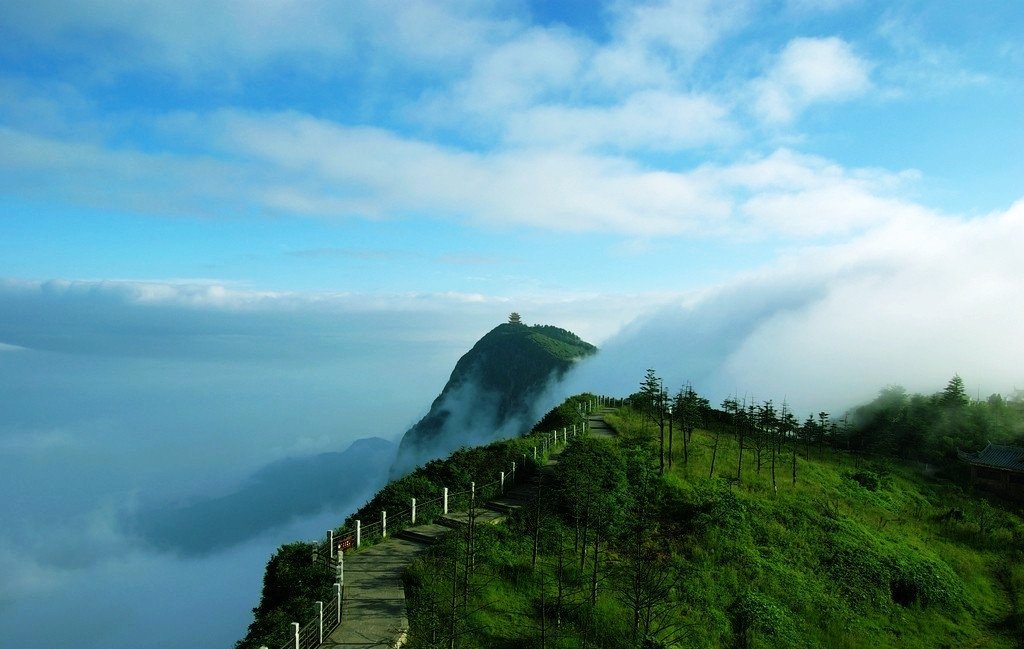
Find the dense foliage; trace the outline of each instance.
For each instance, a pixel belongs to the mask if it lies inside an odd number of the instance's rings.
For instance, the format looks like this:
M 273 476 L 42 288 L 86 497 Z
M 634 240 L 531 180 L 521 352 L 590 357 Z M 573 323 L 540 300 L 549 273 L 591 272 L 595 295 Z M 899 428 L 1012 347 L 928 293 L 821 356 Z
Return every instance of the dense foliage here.
M 988 442 L 1024 445 L 1024 396 L 1019 393 L 1008 399 L 996 393 L 983 400 L 970 400 L 960 377 L 954 376 L 944 390 L 931 395 L 909 394 L 901 386 L 891 386 L 881 390 L 876 399 L 851 411 L 848 430 L 844 430 L 846 439 L 836 439 L 837 443 L 856 450 L 930 462 L 948 464 L 956 459 L 956 449 L 979 450 Z
M 529 435 L 497 442 L 483 446 L 459 449 L 446 458 L 431 461 L 403 477 L 388 484 L 369 501 L 346 518 L 345 523 L 334 531 L 338 537 L 351 531 L 357 518 L 365 523 L 379 521 L 380 511 L 385 510 L 393 514 L 407 510 L 413 497 L 418 499 L 417 523 L 426 523 L 442 513 L 438 503 L 429 504 L 428 499 L 439 496 L 445 486 L 453 493 L 468 489 L 470 482 L 495 478 L 515 460 L 520 470 L 528 474 L 536 468 L 532 451 L 539 441 L 532 433 L 546 433 L 558 428 L 582 424 L 582 406 L 594 396 L 582 393 L 567 400 L 547 414 Z M 259 606 L 254 609 L 254 620 L 244 638 L 237 643 L 237 649 L 255 649 L 262 645 L 277 646 L 287 641 L 290 623 L 309 618 L 315 601 L 329 597 L 334 579 L 333 573 L 312 563 L 313 543 L 296 542 L 282 546 L 268 562 Z M 407 525 L 407 521 L 393 517 L 388 528 L 393 534 Z M 370 545 L 378 539 L 367 536 L 363 545 Z
M 488 530 L 472 543 L 456 534 L 411 567 L 408 584 L 413 647 L 955 647 L 964 646 L 1015 647 L 1024 635 L 1024 522 L 1013 506 L 967 494 L 956 484 L 927 477 L 917 467 L 878 455 L 867 457 L 836 448 L 828 415 L 812 418 L 804 436 L 792 415 L 785 435 L 764 435 L 766 414 L 737 405 L 687 434 L 688 455 L 662 467 L 661 427 L 639 409 L 624 408 L 607 418 L 621 432 L 617 441 L 577 440 L 560 457 L 553 481 L 542 486 L 540 498 L 501 528 Z
M 255 649 L 263 645 L 276 647 L 282 645 L 288 640 L 292 622 L 307 619 L 316 601 L 322 599 L 324 593 L 329 592 L 334 581 L 334 575 L 311 562 L 311 556 L 314 545 L 310 543 L 296 542 L 281 546 L 268 562 L 265 572 L 260 603 L 253 611 L 254 617 L 246 636 L 235 645 L 241 649 Z
M 533 433 L 545 433 L 582 424 L 583 414 L 594 395 L 588 394 L 581 394 L 569 398 L 546 413 L 534 426 L 532 430 Z
M 510 322 L 497 326 L 481 338 L 456 364 L 448 381 L 426 415 L 405 433 L 401 441 L 393 477 L 401 474 L 425 457 L 445 456 L 468 435 L 485 438 L 489 431 L 504 430 L 514 434 L 525 432 L 532 422 L 533 409 L 552 381 L 561 378 L 577 360 L 594 353 L 596 348 L 569 331 L 549 325 L 527 325 Z M 476 429 L 467 430 L 466 416 Z

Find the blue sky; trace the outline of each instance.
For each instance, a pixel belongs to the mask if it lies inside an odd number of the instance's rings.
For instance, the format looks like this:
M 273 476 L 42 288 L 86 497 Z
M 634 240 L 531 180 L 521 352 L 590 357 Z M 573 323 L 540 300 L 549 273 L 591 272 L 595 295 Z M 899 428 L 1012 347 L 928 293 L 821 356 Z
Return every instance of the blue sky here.
M 731 393 L 788 401 L 798 412 L 841 411 L 891 383 L 933 392 L 958 371 L 975 396 L 1024 387 L 1019 325 L 1024 319 L 1024 11 L 1018 2 L 803 0 L 600 2 L 581 1 L 324 2 L 311 0 L 142 2 L 37 0 L 0 7 L 0 413 L 0 488 L 5 494 L 0 546 L 0 644 L 32 647 L 24 620 L 61 598 L 91 601 L 79 625 L 39 646 L 130 646 L 135 632 L 95 622 L 132 609 L 137 620 L 156 620 L 167 578 L 191 593 L 173 601 L 215 647 L 237 639 L 255 602 L 263 560 L 278 542 L 302 534 L 299 524 L 197 564 L 154 554 L 127 537 L 118 522 L 144 502 L 223 492 L 279 459 L 340 450 L 359 436 L 396 437 L 426 411 L 460 355 L 510 312 L 571 329 L 604 349 L 560 388 L 631 393 L 649 366 L 677 386 L 689 380 L 716 403 Z M 146 622 L 155 646 L 203 645 L 172 622 Z M 78 559 L 55 559 L 45 538 L 51 533 L 76 535 Z M 310 533 L 343 512 L 324 512 Z M 64 477 L 30 489 L 39 475 Z
M 2 57 L 3 275 L 26 279 L 223 280 L 255 291 L 452 292 L 521 297 L 688 289 L 769 260 L 794 247 L 846 239 L 914 208 L 969 218 L 1010 207 L 1024 175 L 1021 120 L 1024 21 L 1017 3 L 896 3 L 795 1 L 766 3 L 340 3 L 274 2 L 251 6 L 234 3 L 31 3 L 5 9 Z M 577 245 L 605 263 L 582 269 L 558 259 Z M 853 206 L 836 214 L 836 201 Z

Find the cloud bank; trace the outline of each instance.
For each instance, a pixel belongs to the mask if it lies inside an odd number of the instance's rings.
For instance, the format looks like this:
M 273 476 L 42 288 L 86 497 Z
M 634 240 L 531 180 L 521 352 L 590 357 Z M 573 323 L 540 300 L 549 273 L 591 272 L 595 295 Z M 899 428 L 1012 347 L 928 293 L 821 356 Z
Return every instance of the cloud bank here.
M 731 394 L 788 402 L 799 411 L 829 410 L 838 413 L 870 398 L 881 387 L 895 383 L 926 394 L 941 388 L 955 372 L 961 374 L 972 392 L 984 397 L 997 391 L 1005 394 L 1024 384 L 1024 350 L 1019 343 L 1019 323 L 1024 321 L 1024 260 L 1019 253 L 1019 242 L 1024 240 L 1024 201 L 1003 212 L 968 220 L 922 214 L 883 226 L 846 243 L 802 251 L 773 266 L 699 293 L 641 317 L 603 344 L 600 355 L 580 365 L 565 390 L 600 388 L 622 396 L 636 391 L 647 367 L 655 368 L 673 391 L 689 381 L 716 404 Z

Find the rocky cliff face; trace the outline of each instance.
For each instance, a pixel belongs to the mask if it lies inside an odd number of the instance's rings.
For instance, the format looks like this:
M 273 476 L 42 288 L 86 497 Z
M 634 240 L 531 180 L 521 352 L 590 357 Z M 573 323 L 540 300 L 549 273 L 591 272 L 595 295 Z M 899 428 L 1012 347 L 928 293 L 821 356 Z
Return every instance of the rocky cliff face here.
M 403 436 L 391 476 L 397 476 L 430 459 L 446 455 L 461 446 L 478 444 L 526 432 L 540 414 L 535 411 L 539 399 L 551 381 L 560 379 L 576 360 L 596 352 L 596 348 L 569 331 L 557 327 L 542 325 L 532 326 L 511 322 L 497 327 L 484 336 L 457 363 L 446 385 L 425 416 Z

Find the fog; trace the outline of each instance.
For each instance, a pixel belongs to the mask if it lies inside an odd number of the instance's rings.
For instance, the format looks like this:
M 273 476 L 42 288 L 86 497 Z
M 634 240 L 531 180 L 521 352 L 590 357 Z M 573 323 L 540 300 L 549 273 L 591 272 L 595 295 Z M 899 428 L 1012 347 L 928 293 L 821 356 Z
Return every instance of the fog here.
M 580 364 L 562 387 L 561 395 L 590 388 L 621 396 L 636 392 L 647 368 L 654 368 L 673 393 L 689 381 L 716 406 L 728 395 L 788 402 L 799 414 L 826 410 L 837 414 L 874 396 L 879 389 L 894 383 L 925 394 L 939 391 L 956 372 L 964 379 L 972 396 L 1007 393 L 1024 384 L 1024 346 L 1020 345 L 1019 323 L 1024 321 L 1024 259 L 1019 250 L 1024 238 L 1024 201 L 1004 212 L 966 220 L 924 215 L 895 222 L 844 244 L 800 251 L 771 266 L 687 296 L 642 315 L 604 343 L 599 355 Z
M 432 459 L 445 457 L 461 447 L 487 444 L 494 441 L 520 435 L 528 431 L 555 404 L 550 403 L 555 386 L 553 374 L 543 386 L 524 396 L 525 403 L 510 404 L 501 394 L 481 388 L 472 371 L 463 381 L 444 394 L 425 425 L 410 430 L 416 442 L 410 442 L 400 450 L 391 471 L 391 477 L 399 477 Z
M 587 337 L 616 329 L 630 311 L 619 306 L 612 317 L 600 317 L 607 307 L 600 299 L 533 301 L 451 294 L 382 296 L 266 293 L 214 283 L 191 282 L 0 280 L 0 488 L 6 496 L 0 502 L 0 646 L 24 648 L 227 647 L 243 635 L 258 601 L 265 562 L 280 543 L 319 537 L 367 499 L 388 475 L 398 437 L 424 415 L 459 359 L 478 339 L 518 307 L 536 321 L 572 327 Z M 482 396 L 461 392 L 453 403 L 461 429 L 495 426 L 455 406 L 479 402 Z
M 216 286 L 102 282 L 7 282 L 0 282 L 0 464 L 3 527 L 0 538 L 0 647 L 227 647 L 243 635 L 259 596 L 264 564 L 279 543 L 320 536 L 371 495 L 386 477 L 398 435 L 423 415 L 459 356 L 497 317 L 493 306 L 463 308 L 458 328 L 443 316 L 454 300 L 398 300 L 382 305 L 345 296 L 305 298 L 227 290 Z M 383 438 L 349 448 L 354 439 Z

